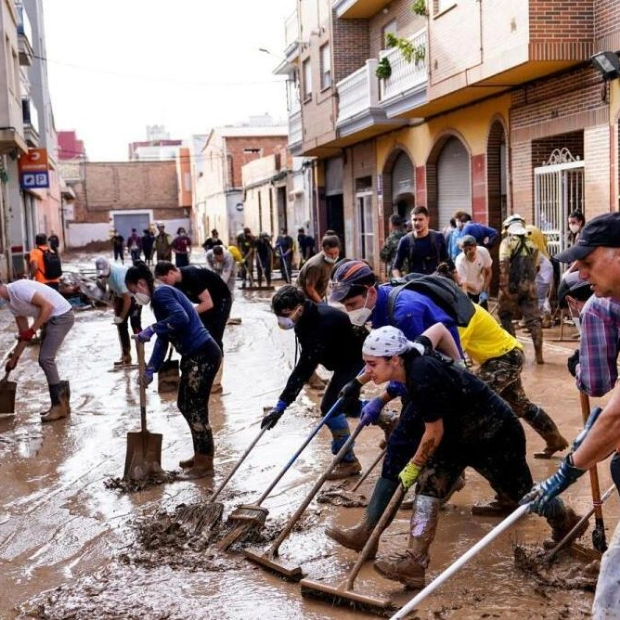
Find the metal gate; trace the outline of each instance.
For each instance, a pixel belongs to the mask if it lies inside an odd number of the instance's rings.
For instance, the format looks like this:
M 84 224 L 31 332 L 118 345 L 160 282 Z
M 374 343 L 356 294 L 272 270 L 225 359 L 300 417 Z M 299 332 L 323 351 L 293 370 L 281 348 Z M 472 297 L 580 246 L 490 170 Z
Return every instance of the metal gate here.
M 584 176 L 585 162 L 573 157 L 568 148 L 554 150 L 546 164 L 534 169 L 535 181 L 535 224 L 546 236 L 551 257 L 567 248 L 568 217 L 571 212 L 577 210 L 584 212 Z

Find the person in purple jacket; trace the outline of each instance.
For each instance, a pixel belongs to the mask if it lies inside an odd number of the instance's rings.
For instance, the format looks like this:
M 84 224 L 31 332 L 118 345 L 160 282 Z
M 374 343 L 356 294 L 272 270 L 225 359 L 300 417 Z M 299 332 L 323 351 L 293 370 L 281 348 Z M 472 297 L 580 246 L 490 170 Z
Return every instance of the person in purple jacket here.
M 209 421 L 208 405 L 211 388 L 222 359 L 221 350 L 202 323 L 196 310 L 186 295 L 172 286 L 161 284 L 155 288 L 153 275 L 145 263 L 139 263 L 127 271 L 125 282 L 128 289 L 135 297 L 137 302 L 143 306 L 150 303 L 157 322 L 142 330 L 137 336 L 139 341 L 148 342 L 153 336 L 157 337 L 151 357 L 140 380 L 149 385 L 163 362 L 170 343 L 181 356 L 180 367 L 181 376 L 178 393 L 177 405 L 188 424 L 192 436 L 194 453 L 192 457 L 179 463 L 185 470 L 180 479 L 193 479 L 213 475 L 214 440 Z

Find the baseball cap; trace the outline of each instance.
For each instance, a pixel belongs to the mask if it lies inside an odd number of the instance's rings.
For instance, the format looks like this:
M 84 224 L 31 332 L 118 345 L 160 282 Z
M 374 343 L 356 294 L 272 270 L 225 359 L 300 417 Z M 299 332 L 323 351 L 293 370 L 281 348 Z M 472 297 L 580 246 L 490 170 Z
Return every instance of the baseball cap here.
M 342 263 L 335 269 L 332 275 L 331 286 L 331 291 L 329 298 L 329 302 L 340 302 L 347 298 L 352 287 L 359 285 L 370 285 L 375 283 L 375 275 L 371 267 L 365 262 L 361 260 L 350 260 Z
M 477 242 L 474 236 L 472 235 L 465 235 L 459 240 L 459 244 L 461 247 L 470 246 L 476 246 Z
M 570 296 L 581 301 L 586 301 L 593 293 L 590 285 L 586 280 L 582 280 L 578 271 L 574 271 L 569 273 L 568 273 L 562 278 L 558 287 L 557 296 L 558 305 L 561 307 L 566 307 L 566 296 Z
M 109 276 L 111 268 L 110 267 L 110 263 L 108 259 L 102 256 L 95 258 L 95 263 L 96 273 L 98 277 L 103 276 Z
M 620 247 L 620 213 L 615 212 L 598 216 L 589 221 L 582 229 L 579 235 L 578 242 L 563 252 L 557 254 L 554 258 L 560 262 L 569 263 L 585 258 L 598 247 L 603 247 L 616 248 Z

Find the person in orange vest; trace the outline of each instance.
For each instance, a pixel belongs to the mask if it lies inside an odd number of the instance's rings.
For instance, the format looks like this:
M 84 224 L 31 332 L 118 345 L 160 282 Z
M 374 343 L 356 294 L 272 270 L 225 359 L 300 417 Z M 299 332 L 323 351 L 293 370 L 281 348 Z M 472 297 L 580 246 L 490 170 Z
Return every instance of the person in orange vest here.
M 46 285 L 58 291 L 60 278 L 62 274 L 62 267 L 60 258 L 57 251 L 52 250 L 47 243 L 47 238 L 46 234 L 41 233 L 36 235 L 35 240 L 36 247 L 29 252 L 29 263 L 31 278 L 36 281 Z

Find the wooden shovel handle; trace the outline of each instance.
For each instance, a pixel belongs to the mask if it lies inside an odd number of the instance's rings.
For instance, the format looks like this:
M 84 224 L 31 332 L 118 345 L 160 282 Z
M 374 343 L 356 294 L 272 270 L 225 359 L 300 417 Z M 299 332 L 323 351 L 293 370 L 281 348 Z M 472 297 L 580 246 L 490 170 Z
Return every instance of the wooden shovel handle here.
M 144 434 L 147 432 L 146 409 L 146 387 L 143 380 L 146 368 L 145 360 L 144 345 L 137 337 L 135 340 L 138 359 L 139 383 L 140 412 L 141 416 L 141 430 Z
M 597 466 L 595 464 L 589 471 L 592 495 L 592 499 L 595 517 L 597 519 L 602 519 L 601 493 Z M 586 423 L 590 414 L 590 403 L 588 394 L 580 390 L 580 402 L 583 421 Z

